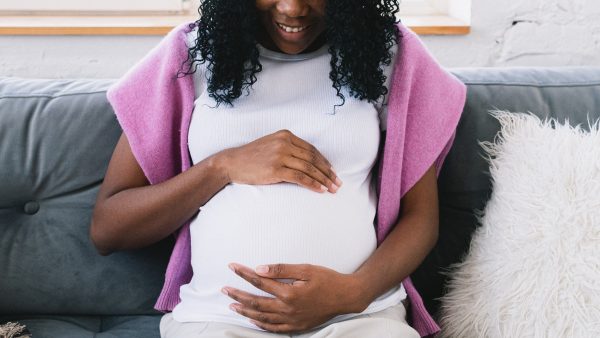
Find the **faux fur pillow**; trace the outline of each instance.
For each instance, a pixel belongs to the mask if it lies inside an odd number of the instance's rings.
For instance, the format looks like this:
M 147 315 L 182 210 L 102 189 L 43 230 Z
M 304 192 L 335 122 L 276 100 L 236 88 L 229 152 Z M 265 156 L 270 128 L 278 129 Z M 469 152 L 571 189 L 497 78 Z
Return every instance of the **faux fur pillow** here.
M 9 322 L 0 325 L 0 338 L 31 338 L 31 335 L 24 325 L 20 325 L 19 323 Z
M 490 113 L 501 122 L 501 131 L 493 142 L 480 142 L 488 156 L 493 186 L 492 195 L 482 214 L 478 216 L 481 226 L 474 235 L 469 253 L 450 275 L 449 291 L 442 299 L 441 336 L 454 338 L 465 337 L 600 337 L 600 140 L 599 123 L 588 124 L 590 131 L 560 123 L 553 119 L 542 121 L 534 115 L 496 111 Z

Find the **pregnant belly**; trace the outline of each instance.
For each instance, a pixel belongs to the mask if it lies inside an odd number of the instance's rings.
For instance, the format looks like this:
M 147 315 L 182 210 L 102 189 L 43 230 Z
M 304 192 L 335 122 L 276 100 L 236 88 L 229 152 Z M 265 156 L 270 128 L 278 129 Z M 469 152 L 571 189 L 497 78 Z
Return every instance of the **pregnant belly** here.
M 197 287 L 206 291 L 228 285 L 257 294 L 267 295 L 236 275 L 226 267 L 228 263 L 235 262 L 253 268 L 261 264 L 285 263 L 292 264 L 308 263 L 327 267 L 342 273 L 353 273 L 372 253 L 376 247 L 375 230 L 373 224 L 376 202 L 370 193 L 368 184 L 353 186 L 345 183 L 344 187 L 335 194 L 326 193 L 320 194 L 290 183 L 258 186 L 231 184 L 217 194 L 205 205 L 191 225 L 193 279 L 201 282 Z

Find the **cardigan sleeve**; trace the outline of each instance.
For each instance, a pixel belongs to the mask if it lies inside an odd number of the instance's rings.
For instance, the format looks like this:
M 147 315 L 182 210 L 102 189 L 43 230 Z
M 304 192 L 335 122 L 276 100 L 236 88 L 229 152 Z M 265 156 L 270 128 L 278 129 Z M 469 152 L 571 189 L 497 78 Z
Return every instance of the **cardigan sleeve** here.
M 178 72 L 182 67 L 187 58 L 186 33 L 189 24 L 185 23 L 173 29 L 155 47 L 108 89 L 107 96 L 121 127 L 129 142 L 133 154 L 150 183 L 155 184 L 163 181 L 183 171 L 188 157 L 187 150 L 183 149 L 181 142 L 183 138 L 181 125 L 185 116 L 190 115 L 193 108 L 193 82 L 191 76 L 178 76 Z
M 404 64 L 397 70 L 402 71 L 401 80 L 401 89 L 395 93 L 402 97 L 396 101 L 405 105 L 405 111 L 404 138 L 401 181 L 401 197 L 405 195 L 433 164 L 436 169 L 436 176 L 439 176 L 443 162 L 453 143 L 457 126 L 466 100 L 466 86 L 458 79 L 443 68 L 433 57 L 415 33 L 404 27 L 403 57 L 399 60 Z

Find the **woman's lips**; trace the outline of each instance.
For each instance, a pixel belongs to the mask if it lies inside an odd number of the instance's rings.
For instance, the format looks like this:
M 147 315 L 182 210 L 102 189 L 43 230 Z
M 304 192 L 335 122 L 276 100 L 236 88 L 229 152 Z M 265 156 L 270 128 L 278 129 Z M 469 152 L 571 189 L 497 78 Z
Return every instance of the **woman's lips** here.
M 274 23 L 275 27 L 276 25 L 276 30 L 281 37 L 285 40 L 292 42 L 295 42 L 303 40 L 305 38 L 312 27 L 312 25 L 306 25 L 301 27 L 306 27 L 302 30 L 297 32 L 288 32 L 281 27 L 279 23 L 275 22 Z

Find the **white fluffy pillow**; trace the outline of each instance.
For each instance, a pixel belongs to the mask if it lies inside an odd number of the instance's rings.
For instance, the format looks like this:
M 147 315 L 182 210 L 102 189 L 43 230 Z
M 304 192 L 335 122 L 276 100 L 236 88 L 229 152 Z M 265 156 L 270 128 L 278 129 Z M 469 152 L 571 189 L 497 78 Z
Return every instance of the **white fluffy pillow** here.
M 449 291 L 442 299 L 441 336 L 454 338 L 465 337 L 600 337 L 600 135 L 598 122 L 589 125 L 590 132 L 553 119 L 542 121 L 535 115 L 494 111 L 492 115 L 501 122 L 501 130 L 493 142 L 480 142 L 488 156 L 493 186 L 491 198 L 478 219 L 482 225 L 475 232 L 468 255 L 450 275 Z

